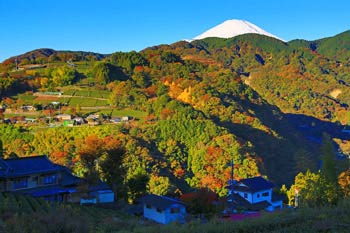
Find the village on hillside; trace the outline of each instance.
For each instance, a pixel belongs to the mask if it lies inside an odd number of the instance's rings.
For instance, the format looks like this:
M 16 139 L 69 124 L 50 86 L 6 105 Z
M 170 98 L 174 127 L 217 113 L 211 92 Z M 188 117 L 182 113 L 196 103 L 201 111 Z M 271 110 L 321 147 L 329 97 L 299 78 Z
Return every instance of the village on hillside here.
M 272 212 L 283 208 L 281 196 L 273 192 L 274 184 L 260 176 L 232 182 L 227 186 L 228 192 L 227 196 L 219 199 L 214 193 L 207 193 L 203 190 L 190 193 L 184 194 L 178 199 L 173 197 L 150 194 L 145 195 L 140 198 L 133 207 L 126 208 L 129 213 L 137 216 L 141 215 L 146 219 L 162 224 L 167 224 L 173 222 L 185 223 L 191 219 L 188 211 L 193 213 L 193 209 L 204 207 L 198 214 L 207 214 L 211 212 L 205 211 L 205 208 L 212 208 L 213 212 L 226 219 L 237 220 L 252 217 L 258 217 L 261 211 Z M 80 178 L 73 175 L 69 169 L 64 166 L 52 163 L 46 156 L 32 156 L 30 157 L 0 159 L 0 191 L 6 193 L 20 195 L 27 195 L 36 198 L 40 198 L 50 202 L 75 203 L 82 205 L 98 205 L 101 207 L 105 206 L 112 208 L 119 191 L 114 192 L 107 184 L 99 180 L 93 184 L 86 179 Z
M 14 109 L 8 107 L 3 105 L 0 105 L 0 123 L 10 124 L 27 125 L 46 125 L 51 127 L 58 126 L 67 126 L 71 127 L 76 126 L 87 124 L 93 126 L 103 124 L 112 123 L 116 124 L 121 123 L 127 123 L 131 120 L 136 120 L 131 116 L 108 116 L 104 114 L 99 113 L 98 106 L 96 113 L 89 114 L 85 116 L 79 116 L 76 114 L 59 113 L 61 112 L 62 103 L 58 102 L 52 102 L 44 106 L 40 106 L 38 110 L 38 106 L 26 105 L 19 106 L 18 108 Z M 11 117 L 4 117 L 7 115 L 11 115 Z

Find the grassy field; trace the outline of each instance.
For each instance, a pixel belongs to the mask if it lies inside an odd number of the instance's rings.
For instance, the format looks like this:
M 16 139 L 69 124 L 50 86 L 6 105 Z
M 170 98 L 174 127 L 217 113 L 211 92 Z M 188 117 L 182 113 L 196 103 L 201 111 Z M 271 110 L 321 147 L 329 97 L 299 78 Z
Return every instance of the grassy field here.
M 78 105 L 81 107 L 94 107 L 103 106 L 107 106 L 109 105 L 107 100 L 101 100 L 89 98 L 79 97 L 71 97 L 67 102 L 69 106 L 75 107 Z
M 127 109 L 121 110 L 113 109 L 109 104 L 109 97 L 111 92 L 104 90 L 98 90 L 91 88 L 83 88 L 75 86 L 68 86 L 59 90 L 63 92 L 63 96 L 35 96 L 31 93 L 20 94 L 15 98 L 21 101 L 24 105 L 28 105 L 41 104 L 46 105 L 52 102 L 59 102 L 67 105 L 71 107 L 78 107 L 86 108 L 81 111 L 87 113 L 93 111 L 102 113 L 114 117 L 130 116 L 134 118 L 140 119 L 144 118 L 147 114 L 146 112 L 134 110 Z M 38 116 L 41 113 L 37 113 Z M 18 115 L 17 113 L 12 115 Z M 31 117 L 34 114 L 30 114 Z
M 69 95 L 74 96 L 76 91 L 75 89 L 67 89 L 69 90 L 64 90 L 64 95 Z
M 128 214 L 119 208 L 117 210 L 96 208 L 95 206 L 85 207 L 85 206 L 66 204 L 55 204 L 27 196 L 0 193 L 0 232 L 111 232 L 160 233 L 158 232 L 175 233 L 232 233 L 236 232 L 243 233 L 277 233 L 281 232 L 286 233 L 298 232 L 302 233 L 315 232 L 349 232 L 350 200 L 342 200 L 338 205 L 315 208 L 287 209 L 271 213 L 262 213 L 261 217 L 235 221 L 222 219 L 217 217 L 204 221 L 189 216 L 190 221 L 184 224 L 173 223 L 168 225 L 156 224 L 141 217 L 139 218 Z
M 146 115 L 147 117 L 147 113 L 145 112 L 134 110 L 126 110 L 128 109 L 122 110 L 115 110 L 117 109 L 113 110 L 112 115 L 113 117 L 128 116 L 132 116 L 134 118 L 138 118 L 140 119 L 145 117 Z
M 38 112 L 29 112 L 25 113 L 17 114 L 8 113 L 4 114 L 5 118 L 9 118 L 18 116 L 22 116 L 26 118 L 36 118 L 42 113 Z
M 19 100 L 23 102 L 23 104 L 31 105 L 32 104 L 36 101 L 34 101 L 36 98 L 37 97 L 32 95 L 34 94 L 30 93 L 26 93 L 22 94 L 18 94 L 17 96 L 17 100 Z
M 61 91 L 62 91 L 64 95 L 79 96 L 87 97 L 100 98 L 108 99 L 111 93 L 111 92 L 103 90 L 98 90 L 87 88 L 79 88 L 75 87 L 73 88 L 62 88 Z
M 110 93 L 109 91 L 99 90 L 84 88 L 79 88 L 73 87 L 75 88 L 63 88 L 62 91 L 64 96 L 35 96 L 31 93 L 20 94 L 13 98 L 25 105 L 44 104 L 48 104 L 54 101 L 65 103 L 74 107 L 78 105 L 86 107 L 107 106 L 109 105 L 108 101 Z M 64 97 L 66 96 L 73 96 L 71 97 Z
M 128 232 L 128 228 L 133 227 L 137 225 L 137 218 L 131 216 L 123 212 L 109 209 L 98 208 L 94 206 L 89 207 L 71 204 L 51 203 L 39 198 L 35 198 L 18 194 L 4 193 L 0 193 L 0 232 L 16 233 L 23 232 L 72 232 L 112 232 L 109 230 L 118 231 L 122 229 Z

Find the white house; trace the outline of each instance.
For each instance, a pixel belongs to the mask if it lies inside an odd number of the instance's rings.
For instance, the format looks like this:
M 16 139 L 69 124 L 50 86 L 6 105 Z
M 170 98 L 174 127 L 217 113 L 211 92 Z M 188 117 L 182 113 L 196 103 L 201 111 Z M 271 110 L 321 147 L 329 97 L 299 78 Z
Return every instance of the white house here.
M 274 186 L 274 184 L 259 176 L 260 177 L 255 177 L 241 180 L 235 183 L 228 186 L 229 190 L 228 191 L 229 197 L 231 197 L 230 201 L 239 206 L 246 209 L 253 210 L 259 210 L 264 209 L 268 211 L 273 211 L 276 209 L 282 209 L 282 200 L 277 197 L 273 194 L 272 189 Z
M 167 224 L 171 222 L 176 222 L 184 223 L 186 214 L 186 208 L 184 203 L 178 200 L 172 198 L 151 194 L 143 197 L 143 205 L 144 217 L 146 218 L 162 224 Z
M 86 117 L 86 120 L 93 119 L 91 120 L 95 120 L 99 119 L 100 115 L 98 114 L 90 114 L 90 115 Z
M 80 125 L 85 123 L 85 122 L 84 118 L 80 117 L 75 117 L 74 119 L 73 117 L 73 121 L 77 124 Z
M 59 114 L 55 116 L 56 119 L 64 121 L 65 120 L 71 120 L 72 118 L 73 117 L 69 114 Z
M 127 122 L 133 118 L 130 116 L 124 116 L 122 117 L 121 118 L 122 123 L 123 122 Z

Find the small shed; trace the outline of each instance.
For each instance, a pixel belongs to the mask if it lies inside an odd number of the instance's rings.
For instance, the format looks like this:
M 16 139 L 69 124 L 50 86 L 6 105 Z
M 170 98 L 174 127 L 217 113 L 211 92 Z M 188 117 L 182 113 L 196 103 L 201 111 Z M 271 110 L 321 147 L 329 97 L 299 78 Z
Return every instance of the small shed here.
M 98 201 L 98 203 L 110 203 L 114 202 L 115 195 L 113 191 L 111 190 L 100 190 L 96 192 L 96 198 Z
M 183 223 L 185 222 L 186 210 L 185 204 L 179 200 L 164 196 L 160 196 L 152 194 L 143 197 L 143 205 L 144 217 L 146 218 L 162 224 L 167 224 L 173 222 L 178 222 Z

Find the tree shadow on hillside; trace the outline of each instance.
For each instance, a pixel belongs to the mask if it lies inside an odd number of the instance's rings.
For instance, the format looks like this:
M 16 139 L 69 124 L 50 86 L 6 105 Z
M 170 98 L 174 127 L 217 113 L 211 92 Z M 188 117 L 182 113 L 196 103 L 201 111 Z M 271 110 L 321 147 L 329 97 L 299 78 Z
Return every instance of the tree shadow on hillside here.
M 230 132 L 246 141 L 251 141 L 255 147 L 258 155 L 262 157 L 264 164 L 264 168 L 263 172 L 269 176 L 276 184 L 280 184 L 284 183 L 289 184 L 293 182 L 295 175 L 299 172 L 298 165 L 300 162 L 296 156 L 299 151 L 306 151 L 307 161 L 311 162 L 310 168 L 316 168 L 320 158 L 320 147 L 322 144 L 322 137 L 323 133 L 327 133 L 333 138 L 338 138 L 344 140 L 350 140 L 350 134 L 341 130 L 345 127 L 339 124 L 325 121 L 312 117 L 301 114 L 285 114 L 281 112 L 279 108 L 266 102 L 255 104 L 248 100 L 241 100 L 241 105 L 246 112 L 253 110 L 255 115 L 263 124 L 277 133 L 278 138 L 262 130 L 255 128 L 248 124 L 237 124 L 230 122 L 221 123 L 218 119 L 214 119 L 217 123 L 230 131 Z
M 296 162 L 294 158 L 294 151 L 293 145 L 287 140 L 280 138 L 278 138 L 266 132 L 259 129 L 254 128 L 250 125 L 246 124 L 237 124 L 227 122 L 223 123 L 219 123 L 221 126 L 226 128 L 229 132 L 246 141 L 250 141 L 253 145 L 258 156 L 262 158 L 263 162 L 260 167 L 263 175 L 267 175 L 269 179 L 276 183 L 279 186 L 283 184 L 291 184 L 296 174 L 295 170 Z
M 157 146 L 155 141 L 151 140 L 152 141 L 147 141 L 141 138 L 138 138 L 139 143 L 143 146 L 149 149 L 150 155 L 152 156 L 153 160 L 153 165 L 157 164 L 166 163 L 168 162 L 166 156 L 161 152 L 159 150 Z M 163 167 L 159 166 L 159 175 L 164 176 L 169 178 L 171 182 L 172 183 L 176 184 L 176 188 L 177 186 L 181 192 L 186 193 L 187 191 L 192 189 L 189 184 L 184 180 L 186 179 L 180 179 L 174 176 L 173 172 L 168 168 L 170 167 L 161 168 Z

